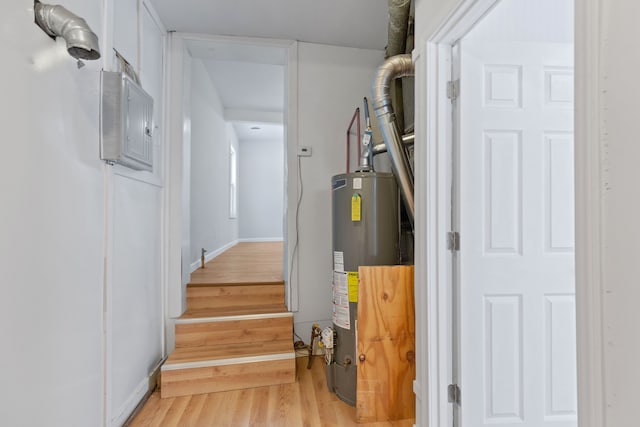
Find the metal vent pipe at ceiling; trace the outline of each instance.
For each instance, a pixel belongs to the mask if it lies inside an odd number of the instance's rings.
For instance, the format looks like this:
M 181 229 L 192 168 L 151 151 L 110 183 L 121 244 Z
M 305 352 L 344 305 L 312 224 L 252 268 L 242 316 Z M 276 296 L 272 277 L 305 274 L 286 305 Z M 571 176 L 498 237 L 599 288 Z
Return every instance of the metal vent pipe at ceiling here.
M 415 212 L 414 195 L 414 179 L 412 169 L 397 124 L 391 98 L 391 84 L 397 78 L 414 75 L 414 65 L 410 55 L 404 54 L 394 56 L 386 60 L 382 66 L 377 70 L 372 86 L 373 106 L 391 161 L 393 171 L 397 179 L 402 197 L 412 228 L 414 223 Z

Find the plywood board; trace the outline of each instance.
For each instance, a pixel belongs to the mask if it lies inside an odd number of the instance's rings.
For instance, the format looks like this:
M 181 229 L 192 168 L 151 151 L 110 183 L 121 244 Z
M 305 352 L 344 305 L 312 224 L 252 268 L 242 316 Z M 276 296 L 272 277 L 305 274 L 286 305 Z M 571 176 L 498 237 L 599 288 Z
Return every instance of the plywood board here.
M 358 369 L 357 374 L 356 418 L 358 422 L 369 422 L 399 420 L 415 417 L 415 398 L 412 387 L 415 376 L 415 324 L 413 266 L 375 266 L 377 267 L 359 267 L 360 282 L 358 307 L 357 346 Z

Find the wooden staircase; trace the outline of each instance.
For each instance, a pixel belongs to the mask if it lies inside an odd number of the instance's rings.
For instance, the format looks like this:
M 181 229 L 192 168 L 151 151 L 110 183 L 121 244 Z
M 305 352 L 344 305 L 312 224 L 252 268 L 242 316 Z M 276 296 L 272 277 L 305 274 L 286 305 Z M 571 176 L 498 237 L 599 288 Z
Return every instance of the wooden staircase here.
M 175 349 L 161 368 L 161 398 L 216 392 L 295 382 L 295 353 L 293 347 L 293 318 L 284 305 L 284 282 L 273 282 L 191 284 L 187 285 L 187 310 L 175 323 Z

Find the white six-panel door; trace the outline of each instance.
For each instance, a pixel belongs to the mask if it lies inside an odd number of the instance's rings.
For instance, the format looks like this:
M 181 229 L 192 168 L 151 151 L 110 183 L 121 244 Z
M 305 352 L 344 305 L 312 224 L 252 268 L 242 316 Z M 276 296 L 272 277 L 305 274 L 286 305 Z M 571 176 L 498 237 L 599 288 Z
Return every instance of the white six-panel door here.
M 458 256 L 460 302 L 459 335 L 460 350 L 461 426 L 468 427 L 499 424 L 503 426 L 576 426 L 576 366 L 574 278 L 573 95 L 572 45 L 562 44 L 502 43 L 463 40 L 460 45 L 459 148 L 458 170 L 460 251 Z

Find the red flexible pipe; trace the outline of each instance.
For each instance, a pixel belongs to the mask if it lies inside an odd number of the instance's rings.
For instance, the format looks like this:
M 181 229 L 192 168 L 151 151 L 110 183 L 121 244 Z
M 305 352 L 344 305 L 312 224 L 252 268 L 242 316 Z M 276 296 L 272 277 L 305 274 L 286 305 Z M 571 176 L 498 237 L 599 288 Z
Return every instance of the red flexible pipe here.
M 360 123 L 360 109 L 356 108 L 347 129 L 346 136 L 347 136 L 346 145 L 346 173 L 350 173 L 350 138 L 351 130 L 357 118 L 357 131 L 358 141 L 359 141 L 361 137 L 360 132 L 361 134 Z M 360 158 L 361 152 L 361 148 L 359 142 L 358 144 L 358 159 Z

